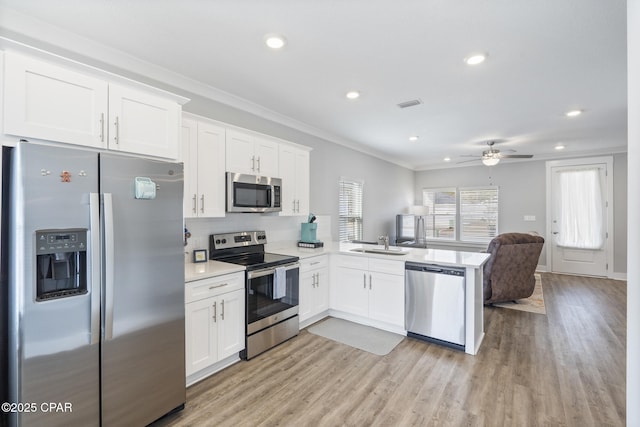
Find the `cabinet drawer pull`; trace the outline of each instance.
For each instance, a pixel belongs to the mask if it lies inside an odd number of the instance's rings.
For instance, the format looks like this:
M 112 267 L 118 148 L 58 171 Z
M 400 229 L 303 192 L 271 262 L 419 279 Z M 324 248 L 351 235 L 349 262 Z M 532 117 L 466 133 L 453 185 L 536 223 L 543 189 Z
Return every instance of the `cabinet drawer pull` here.
M 216 302 L 214 302 L 212 307 L 213 307 L 214 312 L 213 314 L 213 318 L 214 322 L 218 321 L 216 320 L 217 312 Z
M 226 286 L 229 284 L 227 283 L 222 284 L 213 286 L 210 286 L 209 289 L 210 290 Z
M 312 262 L 309 264 L 313 266 L 314 265 L 320 264 L 320 261 L 315 261 L 317 262 Z

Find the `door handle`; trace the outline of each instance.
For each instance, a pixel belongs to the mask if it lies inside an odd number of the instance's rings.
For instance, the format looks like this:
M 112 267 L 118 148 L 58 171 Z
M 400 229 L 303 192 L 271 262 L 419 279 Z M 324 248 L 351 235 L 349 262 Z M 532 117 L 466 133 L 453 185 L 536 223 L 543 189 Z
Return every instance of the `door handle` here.
M 204 215 L 205 210 L 204 209 L 204 203 L 205 197 L 204 193 L 201 197 L 201 211 Z
M 101 113 L 100 122 L 100 138 L 101 142 L 104 142 L 104 113 Z
M 366 273 L 363 273 L 363 279 L 364 289 L 366 289 Z
M 214 324 L 217 320 L 216 319 L 217 313 L 217 309 L 216 302 L 214 302 L 212 306 L 213 308 L 213 316 Z
M 222 300 L 221 303 L 221 320 L 224 320 L 224 300 Z
M 370 273 L 369 278 L 369 288 L 371 291 L 372 287 L 372 277 Z
M 90 244 L 89 248 L 90 252 L 90 290 L 91 295 L 90 302 L 91 306 L 90 323 L 91 332 L 90 339 L 90 344 L 98 344 L 100 341 L 100 296 L 101 292 L 100 287 L 100 231 L 99 206 L 100 202 L 98 193 L 90 193 Z
M 320 278 L 319 273 L 317 273 L 315 274 L 317 278 L 316 285 L 318 288 L 320 283 L 319 280 Z
M 552 232 L 552 234 L 556 235 L 560 233 L 558 232 Z
M 116 116 L 115 119 L 114 123 L 115 127 L 115 131 L 114 140 L 117 145 L 119 145 L 119 117 Z
M 104 300 L 104 340 L 111 340 L 113 336 L 114 290 L 115 284 L 115 263 L 114 259 L 115 255 L 114 238 L 113 202 L 111 193 L 104 193 L 103 198 L 103 202 L 104 252 L 105 269 Z
M 193 196 L 193 213 L 196 214 L 197 212 L 197 196 L 195 193 Z
M 257 172 L 260 172 L 261 167 L 260 164 L 260 156 L 258 156 L 257 159 Z
M 251 170 L 255 172 L 256 171 L 255 164 L 255 156 L 252 156 L 251 159 L 252 163 Z

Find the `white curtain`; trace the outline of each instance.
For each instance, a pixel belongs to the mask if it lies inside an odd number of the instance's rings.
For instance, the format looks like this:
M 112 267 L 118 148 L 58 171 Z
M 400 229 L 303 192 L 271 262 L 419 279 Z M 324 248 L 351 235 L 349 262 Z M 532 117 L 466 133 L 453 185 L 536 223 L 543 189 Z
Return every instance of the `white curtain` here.
M 603 205 L 600 172 L 599 168 L 563 171 L 559 171 L 559 213 L 558 236 L 557 244 L 562 247 L 586 249 L 602 249 L 604 242 Z

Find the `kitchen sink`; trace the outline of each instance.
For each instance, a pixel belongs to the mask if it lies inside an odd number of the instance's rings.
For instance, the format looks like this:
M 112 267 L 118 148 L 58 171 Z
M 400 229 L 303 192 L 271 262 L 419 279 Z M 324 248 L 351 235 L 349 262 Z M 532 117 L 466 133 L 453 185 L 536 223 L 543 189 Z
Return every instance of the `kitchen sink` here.
M 368 253 L 376 254 L 393 255 L 404 255 L 408 254 L 408 249 L 398 248 L 381 249 L 373 248 L 355 248 L 350 250 L 351 252 Z

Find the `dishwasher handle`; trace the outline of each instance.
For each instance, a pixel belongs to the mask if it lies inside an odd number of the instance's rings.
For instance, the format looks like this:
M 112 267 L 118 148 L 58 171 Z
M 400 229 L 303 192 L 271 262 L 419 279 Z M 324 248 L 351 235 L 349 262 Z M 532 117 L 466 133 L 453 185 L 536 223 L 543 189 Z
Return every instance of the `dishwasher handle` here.
M 405 265 L 405 270 L 408 270 L 421 272 L 441 274 L 463 277 L 465 276 L 465 270 L 457 268 L 447 267 L 436 265 L 423 264 L 419 263 L 407 262 Z

